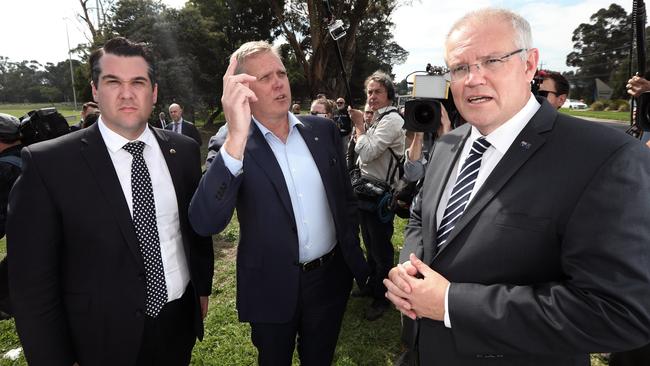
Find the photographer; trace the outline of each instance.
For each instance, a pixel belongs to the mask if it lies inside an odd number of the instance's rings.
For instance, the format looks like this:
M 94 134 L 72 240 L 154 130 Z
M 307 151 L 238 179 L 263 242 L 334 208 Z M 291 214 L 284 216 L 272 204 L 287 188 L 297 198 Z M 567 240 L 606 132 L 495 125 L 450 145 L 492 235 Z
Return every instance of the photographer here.
M 369 126 L 364 125 L 364 114 L 361 110 L 349 109 L 350 116 L 355 127 L 355 132 L 352 137 L 355 141 L 355 152 L 358 156 L 356 161 L 362 181 L 378 182 L 377 186 L 382 186 L 387 189 L 397 181 L 398 160 L 403 155 L 405 134 L 402 128 L 404 121 L 392 104 L 395 97 L 395 90 L 389 75 L 378 70 L 366 79 L 365 84 L 368 105 L 373 112 L 373 117 Z M 378 191 L 377 197 L 359 197 L 361 228 L 363 238 L 367 251 L 371 274 L 365 290 L 356 295 L 373 297 L 372 303 L 365 313 L 365 318 L 371 321 L 379 318 L 390 305 L 385 297 L 386 289 L 382 282 L 393 264 L 394 251 L 391 241 L 393 230 L 393 217 L 380 217 L 378 209 L 379 202 L 384 196 Z

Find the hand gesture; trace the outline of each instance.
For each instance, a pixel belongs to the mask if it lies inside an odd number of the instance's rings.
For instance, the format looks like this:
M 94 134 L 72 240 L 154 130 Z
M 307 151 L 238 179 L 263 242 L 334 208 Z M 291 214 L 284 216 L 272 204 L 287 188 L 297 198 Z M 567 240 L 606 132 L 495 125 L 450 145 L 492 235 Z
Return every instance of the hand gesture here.
M 243 154 L 250 127 L 251 119 L 251 113 L 250 102 L 257 102 L 257 97 L 249 87 L 251 82 L 257 81 L 255 77 L 244 73 L 235 75 L 234 72 L 237 66 L 237 61 L 235 57 L 231 57 L 229 65 L 223 78 L 223 93 L 221 100 L 224 109 L 224 113 L 228 126 L 228 135 L 223 146 L 231 157 L 241 160 L 243 159 Z

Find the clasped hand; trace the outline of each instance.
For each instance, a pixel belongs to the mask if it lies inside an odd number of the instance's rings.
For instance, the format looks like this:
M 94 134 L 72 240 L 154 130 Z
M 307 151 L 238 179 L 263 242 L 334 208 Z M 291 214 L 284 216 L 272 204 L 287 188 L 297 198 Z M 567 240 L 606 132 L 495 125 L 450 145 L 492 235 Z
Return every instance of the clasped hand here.
M 444 298 L 449 282 L 442 276 L 420 260 L 414 254 L 410 254 L 409 261 L 398 265 L 390 270 L 388 277 L 383 282 L 387 289 L 386 297 L 392 302 L 399 311 L 413 320 L 424 317 L 441 321 L 444 319 Z

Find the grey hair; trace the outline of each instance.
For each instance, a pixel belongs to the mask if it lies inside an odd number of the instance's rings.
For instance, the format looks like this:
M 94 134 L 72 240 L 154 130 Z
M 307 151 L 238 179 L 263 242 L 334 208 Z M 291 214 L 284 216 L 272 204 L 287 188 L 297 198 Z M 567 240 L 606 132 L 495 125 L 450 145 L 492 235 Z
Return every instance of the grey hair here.
M 489 23 L 489 21 L 501 23 L 506 22 L 510 23 L 514 32 L 513 40 L 517 49 L 523 49 L 530 50 L 533 46 L 531 28 L 528 21 L 518 14 L 506 9 L 489 7 L 487 8 L 479 9 L 468 13 L 454 23 L 447 35 L 445 41 L 446 45 L 452 33 L 468 23 L 482 24 Z M 518 55 L 524 62 L 527 58 L 527 52 L 522 52 Z M 445 46 L 445 59 L 447 59 L 447 50 Z
M 395 88 L 391 77 L 386 73 L 380 70 L 376 70 L 373 74 L 366 78 L 364 85 L 364 89 L 368 89 L 367 88 L 370 82 L 376 82 L 382 85 L 386 90 L 388 99 L 391 101 L 395 101 Z
M 276 56 L 281 59 L 279 51 L 277 47 L 275 47 L 266 41 L 252 41 L 242 44 L 230 57 L 235 57 L 237 61 L 237 66 L 235 70 L 235 74 L 243 73 L 245 68 L 245 63 L 248 58 L 256 55 L 270 52 Z

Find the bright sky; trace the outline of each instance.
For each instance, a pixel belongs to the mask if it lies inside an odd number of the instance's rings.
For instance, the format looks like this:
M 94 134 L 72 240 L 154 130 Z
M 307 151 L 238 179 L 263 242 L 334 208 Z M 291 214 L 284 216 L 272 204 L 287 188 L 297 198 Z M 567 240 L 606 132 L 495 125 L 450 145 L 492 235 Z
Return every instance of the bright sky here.
M 531 24 L 533 35 L 533 44 L 540 49 L 540 60 L 545 69 L 561 71 L 570 69 L 565 65 L 566 55 L 572 51 L 572 32 L 581 23 L 588 22 L 590 15 L 614 2 L 620 4 L 629 14 L 633 1 L 611 0 L 463 0 L 446 1 L 414 0 L 412 6 L 399 8 L 393 16 L 395 41 L 411 53 L 406 63 L 393 67 L 399 81 L 410 72 L 424 69 L 427 63 L 440 66 L 444 65 L 442 50 L 444 38 L 452 23 L 468 10 L 486 6 L 497 6 L 512 9 L 526 18 Z M 1 7 L 3 15 L 0 25 L 0 55 L 7 57 L 12 61 L 36 60 L 42 63 L 63 61 L 67 58 L 66 23 L 72 49 L 86 39 L 83 33 L 86 27 L 78 21 L 75 14 L 80 11 L 79 0 L 4 0 Z M 167 4 L 177 8 L 182 6 L 186 0 L 163 0 Z M 91 7 L 96 1 L 90 0 Z

